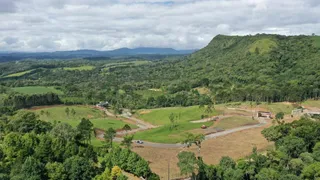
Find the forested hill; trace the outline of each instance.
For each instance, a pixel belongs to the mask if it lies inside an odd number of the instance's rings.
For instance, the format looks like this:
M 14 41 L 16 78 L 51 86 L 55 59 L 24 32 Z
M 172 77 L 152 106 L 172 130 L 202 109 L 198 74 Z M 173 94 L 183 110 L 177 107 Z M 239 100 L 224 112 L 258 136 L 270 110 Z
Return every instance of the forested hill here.
M 190 58 L 187 63 L 191 65 L 191 71 L 196 73 L 192 75 L 199 78 L 204 77 L 209 79 L 213 87 L 217 89 L 221 85 L 230 87 L 249 95 L 252 92 L 260 93 L 264 96 L 270 96 L 270 98 L 277 100 L 290 100 L 295 101 L 300 99 L 319 95 L 320 81 L 320 37 L 314 36 L 290 36 L 290 37 L 275 35 L 237 36 L 228 36 L 218 35 L 210 42 L 208 46 L 194 54 Z
M 218 35 L 204 48 L 191 55 L 185 59 L 181 61 L 160 63 L 151 67 L 143 67 L 139 70 L 125 71 L 130 74 L 130 78 L 126 78 L 127 81 L 143 81 L 154 86 L 160 86 L 165 83 L 168 87 L 168 89 L 174 92 L 189 90 L 196 87 L 207 86 L 211 89 L 214 95 L 224 101 L 252 100 L 271 101 L 299 101 L 308 98 L 315 98 L 320 96 L 320 36 L 286 36 L 261 34 L 253 36 L 230 36 Z

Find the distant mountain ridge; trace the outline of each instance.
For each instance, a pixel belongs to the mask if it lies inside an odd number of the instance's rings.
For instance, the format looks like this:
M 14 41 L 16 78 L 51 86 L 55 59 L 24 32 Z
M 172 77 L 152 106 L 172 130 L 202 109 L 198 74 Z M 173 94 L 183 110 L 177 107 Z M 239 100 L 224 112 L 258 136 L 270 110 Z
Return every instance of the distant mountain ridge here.
M 128 56 L 145 55 L 184 55 L 191 54 L 197 50 L 176 50 L 172 48 L 164 48 L 144 47 L 137 48 L 132 49 L 128 48 L 123 48 L 107 51 L 102 51 L 86 49 L 80 50 L 66 51 L 44 52 L 0 52 L 0 62 L 25 59 L 31 58 L 36 59 L 62 59 L 83 58 L 106 57 Z

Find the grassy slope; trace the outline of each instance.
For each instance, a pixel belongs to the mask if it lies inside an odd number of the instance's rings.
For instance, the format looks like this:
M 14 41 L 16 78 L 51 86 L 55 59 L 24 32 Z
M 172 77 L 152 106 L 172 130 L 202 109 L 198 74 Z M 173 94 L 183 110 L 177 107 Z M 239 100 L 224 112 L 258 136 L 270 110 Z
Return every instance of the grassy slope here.
M 92 66 L 87 65 L 87 66 L 72 67 L 66 67 L 62 69 L 66 70 L 70 70 L 71 71 L 78 70 L 82 71 L 83 70 L 92 70 L 96 67 Z
M 13 88 L 13 90 L 20 93 L 31 94 L 39 94 L 52 92 L 53 93 L 59 94 L 63 94 L 63 92 L 54 88 L 54 87 L 35 86 L 29 86 L 27 87 L 19 87 Z
M 162 91 L 146 90 L 140 90 L 136 91 L 136 93 L 141 95 L 145 98 L 153 97 L 157 97 L 166 94 Z
M 275 115 L 276 113 L 280 112 L 284 112 L 286 114 L 291 114 L 291 112 L 294 108 L 295 107 L 291 104 L 279 103 L 273 103 L 271 104 L 263 104 L 259 106 L 262 107 L 263 107 L 267 109 Z
M 106 129 L 107 129 L 111 127 L 115 129 L 119 129 L 123 127 L 126 123 L 122 121 L 103 117 L 103 112 L 99 110 L 91 108 L 92 107 L 78 106 L 55 106 L 57 107 L 46 108 L 42 109 L 34 110 L 36 114 L 38 114 L 40 119 L 44 121 L 48 121 L 49 122 L 54 123 L 54 121 L 58 121 L 68 123 L 74 127 L 78 125 L 78 124 L 82 118 L 88 118 L 93 123 L 95 128 Z M 73 109 L 77 112 L 75 116 L 69 115 L 69 118 L 65 112 L 65 109 L 68 107 L 70 110 Z M 41 110 L 42 110 L 46 112 L 47 111 L 51 114 L 48 116 L 44 113 L 45 114 L 41 115 Z M 135 128 L 138 126 L 134 125 L 129 125 L 133 128 Z
M 320 100 L 315 101 L 317 100 L 309 100 L 302 103 L 303 106 L 308 106 L 320 108 Z
M 314 42 L 314 44 L 313 42 L 314 46 L 320 48 L 320 36 L 313 36 L 312 38 Z
M 4 77 L 19 77 L 31 72 L 35 70 L 32 70 L 34 69 L 25 71 L 12 74 L 10 74 Z
M 221 128 L 224 129 L 230 129 L 246 125 L 256 124 L 259 122 L 251 119 L 253 118 L 249 117 L 243 116 L 232 116 L 234 117 L 229 117 L 217 122 L 214 126 L 215 127 Z
M 180 118 L 178 119 L 178 123 L 188 122 L 193 120 L 197 120 L 201 119 L 201 115 L 205 113 L 203 108 L 199 108 L 199 106 L 193 106 L 189 107 L 182 107 L 166 108 L 147 110 L 140 110 L 138 113 L 139 118 L 156 125 L 161 125 L 170 124 L 169 114 L 173 113 L 178 116 L 180 115 Z M 216 115 L 219 113 L 215 111 L 211 114 L 211 116 Z
M 253 43 L 253 44 L 249 46 L 249 52 L 254 53 L 255 53 L 256 48 L 258 49 L 260 53 L 266 53 L 270 52 L 270 51 L 272 48 L 277 46 L 276 42 L 270 38 L 265 38 L 258 40 Z

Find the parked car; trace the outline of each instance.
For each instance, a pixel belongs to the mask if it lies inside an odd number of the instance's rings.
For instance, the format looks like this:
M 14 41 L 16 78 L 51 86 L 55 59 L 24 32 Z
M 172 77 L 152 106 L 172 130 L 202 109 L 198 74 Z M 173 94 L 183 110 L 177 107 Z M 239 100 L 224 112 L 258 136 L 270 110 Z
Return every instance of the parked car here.
M 144 142 L 140 140 L 137 140 L 136 143 L 141 144 L 145 143 Z

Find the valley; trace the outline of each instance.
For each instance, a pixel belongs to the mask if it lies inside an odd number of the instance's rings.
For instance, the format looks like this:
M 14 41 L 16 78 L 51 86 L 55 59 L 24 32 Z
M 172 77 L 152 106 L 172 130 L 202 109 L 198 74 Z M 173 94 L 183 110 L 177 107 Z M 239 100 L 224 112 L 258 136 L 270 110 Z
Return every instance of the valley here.
M 26 168 L 28 163 L 33 163 L 42 167 L 44 172 L 55 172 L 57 167 L 67 168 L 81 161 L 86 162 L 88 177 L 97 177 L 117 167 L 130 177 L 136 176 L 152 179 L 175 179 L 196 176 L 213 176 L 227 179 L 238 175 L 242 177 L 257 177 L 266 171 L 271 171 L 280 177 L 281 173 L 302 177 L 309 177 L 306 171 L 318 163 L 317 157 L 319 142 L 318 135 L 320 106 L 319 67 L 320 50 L 318 44 L 318 37 L 310 36 L 290 36 L 259 34 L 253 36 L 230 36 L 218 35 L 204 48 L 186 56 L 159 56 L 83 57 L 60 59 L 27 59 L 0 63 L 0 160 L 8 165 L 0 164 L 0 170 L 4 171 L 4 177 L 15 177 L 9 173 L 15 169 L 14 163 L 21 164 Z M 291 164 L 298 160 L 302 168 L 298 170 Z M 305 156 L 312 157 L 312 162 L 305 162 Z M 190 163 L 193 165 L 184 172 L 184 166 Z M 255 168 L 254 173 L 249 168 Z

